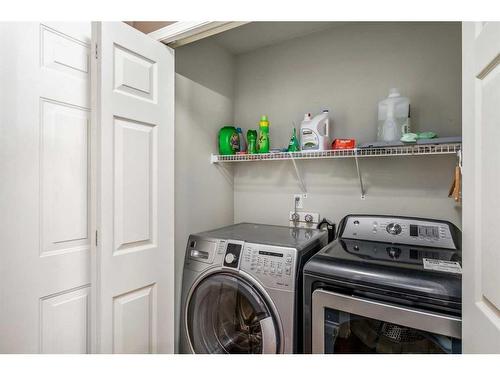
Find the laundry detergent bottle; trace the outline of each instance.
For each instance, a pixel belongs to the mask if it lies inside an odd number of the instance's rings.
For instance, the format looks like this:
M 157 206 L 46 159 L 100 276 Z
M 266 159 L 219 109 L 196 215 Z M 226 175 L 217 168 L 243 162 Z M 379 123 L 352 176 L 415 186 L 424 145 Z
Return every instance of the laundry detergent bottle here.
M 259 126 L 260 130 L 259 135 L 257 146 L 258 150 L 258 153 L 269 153 L 270 146 L 269 131 L 269 123 L 268 119 L 266 115 L 262 115 L 260 119 Z
M 410 99 L 402 96 L 397 88 L 391 88 L 387 98 L 379 102 L 378 109 L 377 141 L 384 141 L 386 142 L 399 141 L 403 135 L 410 132 Z
M 310 113 L 305 114 L 304 119 L 301 124 L 300 131 L 300 137 L 301 149 L 302 151 L 315 150 L 329 150 L 331 142 L 330 139 L 329 110 L 323 110 L 323 112 L 312 118 Z
M 394 111 L 394 103 L 389 101 L 387 108 L 387 115 L 381 129 L 380 139 L 381 141 L 390 142 L 398 140 L 401 138 L 401 129 L 398 129 L 398 125 L 395 118 Z
M 240 145 L 239 141 L 240 141 L 238 133 L 234 126 L 225 126 L 219 130 L 219 153 L 222 155 L 234 155 L 240 149 Z

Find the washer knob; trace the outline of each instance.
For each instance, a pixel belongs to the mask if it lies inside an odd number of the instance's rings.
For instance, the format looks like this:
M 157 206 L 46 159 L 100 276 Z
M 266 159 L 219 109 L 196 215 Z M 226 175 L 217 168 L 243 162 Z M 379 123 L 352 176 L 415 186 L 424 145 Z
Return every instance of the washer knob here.
M 235 255 L 231 253 L 227 253 L 229 254 L 226 254 L 225 258 L 225 262 L 229 264 L 233 263 L 236 259 Z
M 313 220 L 313 216 L 309 214 L 306 214 L 305 216 L 305 220 L 307 223 L 311 223 Z
M 402 232 L 402 228 L 399 224 L 395 223 L 391 223 L 387 225 L 386 229 L 388 233 L 394 235 L 398 235 Z

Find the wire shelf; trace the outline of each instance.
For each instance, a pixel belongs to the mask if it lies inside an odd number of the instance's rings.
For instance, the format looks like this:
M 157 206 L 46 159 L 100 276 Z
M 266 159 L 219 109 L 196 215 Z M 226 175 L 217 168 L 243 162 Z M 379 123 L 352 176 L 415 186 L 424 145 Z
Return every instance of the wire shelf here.
M 293 152 L 283 152 L 260 154 L 219 155 L 212 155 L 211 159 L 212 163 L 230 162 L 263 161 L 276 160 L 292 160 L 342 158 L 394 156 L 434 155 L 441 154 L 455 154 L 461 150 L 461 143 L 453 143 L 451 144 L 419 144 L 415 145 L 372 148 L 358 148 L 342 150 L 311 151 Z

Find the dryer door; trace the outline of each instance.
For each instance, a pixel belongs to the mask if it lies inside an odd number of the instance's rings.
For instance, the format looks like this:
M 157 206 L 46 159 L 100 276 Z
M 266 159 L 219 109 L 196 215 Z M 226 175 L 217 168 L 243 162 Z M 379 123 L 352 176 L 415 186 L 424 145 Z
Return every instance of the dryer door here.
M 235 274 L 222 272 L 209 275 L 197 284 L 187 302 L 186 319 L 186 326 L 192 350 L 196 353 L 264 353 L 275 354 L 280 351 L 279 327 L 270 305 L 252 284 L 240 276 Z

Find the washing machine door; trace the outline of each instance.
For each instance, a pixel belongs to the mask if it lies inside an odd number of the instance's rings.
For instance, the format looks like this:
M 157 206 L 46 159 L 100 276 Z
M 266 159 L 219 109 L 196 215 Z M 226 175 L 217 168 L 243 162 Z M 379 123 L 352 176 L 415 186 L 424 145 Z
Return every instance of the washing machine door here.
M 263 296 L 250 282 L 239 275 L 221 272 L 209 275 L 198 283 L 187 301 L 186 318 L 186 327 L 191 346 L 195 353 L 278 353 L 280 346 L 279 327 L 270 305 Z

